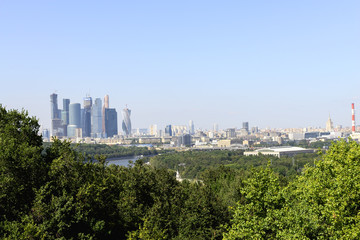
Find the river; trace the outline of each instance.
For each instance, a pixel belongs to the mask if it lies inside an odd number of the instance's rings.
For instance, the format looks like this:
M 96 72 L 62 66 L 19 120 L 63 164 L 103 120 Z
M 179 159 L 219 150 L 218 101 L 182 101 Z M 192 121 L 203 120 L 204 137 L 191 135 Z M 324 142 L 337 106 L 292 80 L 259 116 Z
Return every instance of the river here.
M 139 156 L 135 156 L 127 157 L 117 158 L 107 159 L 106 161 L 108 165 L 113 164 L 120 166 L 126 166 L 126 168 L 129 164 L 129 161 L 133 161 L 131 162 L 135 163 L 135 161 L 144 157 L 145 156 L 141 155 Z

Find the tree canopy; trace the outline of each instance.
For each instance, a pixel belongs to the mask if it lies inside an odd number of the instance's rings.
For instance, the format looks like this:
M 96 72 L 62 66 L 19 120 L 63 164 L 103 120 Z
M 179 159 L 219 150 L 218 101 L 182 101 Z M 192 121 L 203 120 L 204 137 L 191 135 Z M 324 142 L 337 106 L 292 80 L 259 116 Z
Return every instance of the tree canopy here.
M 244 158 L 241 152 L 193 152 L 156 156 L 150 160 L 151 165 L 144 164 L 140 159 L 129 167 L 106 165 L 105 156 L 95 155 L 98 161 L 94 162 L 72 147 L 70 142 L 55 140 L 50 146 L 44 147 L 39 132 L 39 125 L 35 117 L 29 117 L 26 111 L 7 110 L 0 105 L 0 234 L 3 239 L 360 239 L 360 145 L 354 141 L 340 141 L 333 143 L 327 152 L 318 157 L 309 155 L 280 159 L 261 157 Z M 201 181 L 177 181 L 174 174 L 176 169 L 201 177 Z

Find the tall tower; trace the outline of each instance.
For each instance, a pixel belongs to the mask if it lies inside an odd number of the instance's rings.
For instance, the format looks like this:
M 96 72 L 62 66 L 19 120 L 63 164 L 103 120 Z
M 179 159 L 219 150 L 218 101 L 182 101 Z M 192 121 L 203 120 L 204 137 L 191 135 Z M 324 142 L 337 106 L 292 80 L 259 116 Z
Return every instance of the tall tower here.
M 243 122 L 242 124 L 242 128 L 246 130 L 246 132 L 249 132 L 249 123 L 247 122 Z
M 104 98 L 104 105 L 102 111 L 102 125 L 103 137 L 107 137 L 106 134 L 105 118 L 105 109 L 108 109 L 109 107 L 109 95 L 105 95 Z
M 130 121 L 131 110 L 126 107 L 126 108 L 123 109 L 122 114 L 123 115 L 122 128 L 124 132 L 124 133 L 126 136 L 130 136 L 131 134 L 131 119 Z
M 58 94 L 54 93 L 50 95 L 51 114 L 51 136 L 62 137 L 64 132 L 63 126 L 61 121 L 58 107 L 57 95 Z
M 193 120 L 190 120 L 189 123 L 189 132 L 191 135 L 195 134 L 195 129 Z
M 333 123 L 330 117 L 330 114 L 328 120 L 326 123 L 326 131 L 330 131 L 329 132 L 333 131 L 334 127 L 333 129 Z
M 117 125 L 118 127 L 117 118 L 117 113 L 115 108 L 105 108 L 105 122 L 106 136 L 109 137 L 113 137 L 113 136 L 118 134 L 118 130 Z
M 69 105 L 69 124 L 67 128 L 67 133 L 68 137 L 75 137 L 76 135 L 76 129 L 80 128 L 81 124 L 81 115 L 80 117 L 81 112 L 81 108 L 80 103 L 73 103 Z
M 86 137 L 90 137 L 91 135 L 91 116 L 92 98 L 89 96 L 88 96 L 84 98 L 84 115 L 83 130 L 84 128 L 83 136 Z
M 92 105 L 91 112 L 91 136 L 95 138 L 101 138 L 102 130 L 102 102 L 100 98 L 96 98 L 94 104 Z
M 64 136 L 67 136 L 67 127 L 69 123 L 69 109 L 70 99 L 63 99 L 63 110 L 61 112 L 61 119 L 64 130 Z
M 171 125 L 167 125 L 165 129 L 165 135 L 168 136 L 172 136 L 172 126 Z
M 58 106 L 57 95 L 58 94 L 54 93 L 50 95 L 51 111 L 51 119 L 57 119 L 59 118 L 58 113 Z
M 356 132 L 355 125 L 355 110 L 354 103 L 352 103 L 352 133 L 355 133 Z

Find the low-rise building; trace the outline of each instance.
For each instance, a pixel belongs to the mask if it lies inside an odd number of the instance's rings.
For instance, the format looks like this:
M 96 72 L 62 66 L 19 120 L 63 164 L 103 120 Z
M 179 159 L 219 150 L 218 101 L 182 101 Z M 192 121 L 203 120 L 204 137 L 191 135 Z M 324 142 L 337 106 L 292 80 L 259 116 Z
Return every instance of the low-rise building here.
M 275 147 L 258 149 L 254 151 L 248 151 L 244 152 L 244 155 L 247 156 L 257 155 L 261 154 L 266 155 L 270 155 L 278 157 L 287 156 L 291 156 L 302 153 L 312 153 L 315 151 L 312 149 L 307 149 L 299 147 L 283 146 L 285 147 Z

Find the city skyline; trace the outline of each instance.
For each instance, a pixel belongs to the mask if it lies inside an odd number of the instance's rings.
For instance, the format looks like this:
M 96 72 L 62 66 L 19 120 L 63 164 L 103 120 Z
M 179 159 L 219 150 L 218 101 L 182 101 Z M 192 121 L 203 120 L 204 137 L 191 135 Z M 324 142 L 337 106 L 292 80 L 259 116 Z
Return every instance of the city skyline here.
M 350 104 L 354 102 L 356 108 L 360 108 L 360 74 L 359 21 L 360 1 L 304 1 L 298 2 L 278 1 L 271 3 L 265 0 L 252 2 L 224 1 L 220 2 L 196 1 L 169 2 L 165 1 L 143 2 L 118 2 L 96 3 L 64 1 L 58 2 L 31 1 L 1 2 L 0 27 L 2 34 L 0 41 L 0 77 L 2 85 L 0 89 L 0 103 L 8 108 L 28 110 L 30 115 L 38 117 L 43 128 L 50 129 L 52 123 L 49 108 L 49 94 L 56 92 L 60 96 L 79 103 L 83 103 L 83 96 L 101 97 L 105 94 L 111 95 L 111 106 L 120 111 L 127 103 L 132 110 L 132 128 L 146 128 L 152 124 L 164 127 L 168 125 L 188 125 L 189 120 L 193 120 L 196 128 L 211 129 L 216 122 L 220 129 L 241 127 L 243 122 L 249 122 L 250 126 L 277 128 L 325 127 L 330 113 L 334 126 L 351 127 L 351 113 Z

